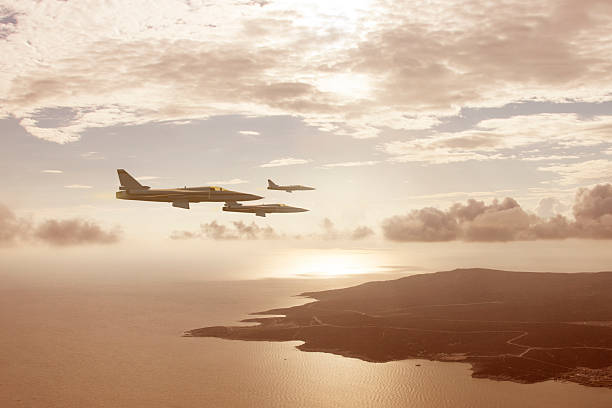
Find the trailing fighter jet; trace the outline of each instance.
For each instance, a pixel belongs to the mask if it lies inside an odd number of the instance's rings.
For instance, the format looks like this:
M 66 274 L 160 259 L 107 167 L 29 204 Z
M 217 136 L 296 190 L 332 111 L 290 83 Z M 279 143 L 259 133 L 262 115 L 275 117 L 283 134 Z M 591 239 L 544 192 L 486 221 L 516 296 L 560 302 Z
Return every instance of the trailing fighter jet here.
M 257 216 L 265 217 L 267 213 L 289 213 L 304 212 L 309 210 L 303 208 L 288 206 L 284 204 L 265 204 L 253 205 L 231 204 L 227 205 L 227 204 L 223 207 L 223 211 L 234 212 L 253 213 Z
M 143 186 L 126 171 L 122 169 L 117 170 L 120 182 L 119 190 L 116 194 L 116 199 L 163 202 L 171 202 L 173 207 L 189 209 L 189 202 L 224 202 L 229 205 L 235 205 L 239 201 L 245 201 L 258 200 L 264 197 L 256 195 L 227 190 L 220 187 L 213 186 L 201 187 L 189 187 L 169 189 L 152 189 L 148 186 Z
M 315 190 L 315 188 L 299 185 L 285 185 L 287 186 L 279 185 L 275 184 L 272 180 L 268 179 L 268 185 L 267 189 L 270 190 L 278 190 L 285 191 L 291 193 L 292 191 L 303 190 Z

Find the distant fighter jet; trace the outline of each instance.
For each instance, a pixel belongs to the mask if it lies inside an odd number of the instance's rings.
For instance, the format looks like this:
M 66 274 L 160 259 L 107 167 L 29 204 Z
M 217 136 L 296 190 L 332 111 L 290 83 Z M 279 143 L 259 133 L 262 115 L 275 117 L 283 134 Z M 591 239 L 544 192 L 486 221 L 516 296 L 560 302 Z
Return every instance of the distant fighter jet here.
M 116 194 L 116 199 L 163 202 L 171 202 L 173 207 L 189 209 L 189 202 L 224 202 L 228 205 L 235 205 L 239 201 L 245 201 L 258 200 L 264 197 L 256 195 L 227 190 L 220 187 L 213 186 L 203 187 L 189 187 L 169 189 L 152 189 L 148 186 L 143 186 L 126 171 L 122 169 L 117 170 L 120 182 L 119 190 Z
M 304 212 L 309 210 L 303 208 L 288 206 L 284 204 L 267 204 L 251 205 L 231 204 L 223 206 L 223 211 L 249 213 L 253 213 L 257 216 L 265 217 L 267 213 L 289 213 Z
M 299 185 L 285 185 L 287 186 L 279 185 L 275 184 L 272 180 L 268 179 L 268 185 L 267 189 L 270 190 L 278 190 L 285 191 L 291 193 L 292 191 L 303 190 L 315 190 L 315 188 Z

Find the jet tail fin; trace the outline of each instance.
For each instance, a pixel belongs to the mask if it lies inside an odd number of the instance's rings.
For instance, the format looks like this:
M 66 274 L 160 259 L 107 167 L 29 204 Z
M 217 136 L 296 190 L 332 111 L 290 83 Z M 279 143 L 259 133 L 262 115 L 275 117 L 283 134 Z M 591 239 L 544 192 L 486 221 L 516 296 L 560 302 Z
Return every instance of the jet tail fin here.
M 268 180 L 268 188 L 278 187 L 279 186 L 275 184 L 272 180 L 268 179 L 267 182 Z
M 134 190 L 144 190 L 150 188 L 149 186 L 145 186 L 141 184 L 135 179 L 126 171 L 123 169 L 117 169 L 118 174 L 120 182 L 120 189 L 123 190 L 133 189 Z

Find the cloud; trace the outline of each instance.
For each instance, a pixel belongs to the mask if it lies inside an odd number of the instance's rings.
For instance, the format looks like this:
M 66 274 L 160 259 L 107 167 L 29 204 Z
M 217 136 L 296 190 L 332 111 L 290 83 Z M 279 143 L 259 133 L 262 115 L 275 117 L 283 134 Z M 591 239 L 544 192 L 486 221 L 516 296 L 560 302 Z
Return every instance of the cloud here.
M 354 229 L 351 234 L 351 239 L 354 240 L 358 240 L 366 238 L 370 236 L 374 235 L 374 231 L 370 228 L 365 226 L 361 226 Z
M 351 162 L 347 162 L 331 163 L 323 165 L 322 167 L 328 168 L 341 167 L 348 167 L 367 166 L 371 166 L 380 163 L 379 161 L 355 161 Z
M 560 176 L 559 183 L 563 185 L 572 185 L 586 183 L 591 183 L 600 181 L 604 181 L 612 179 L 612 161 L 601 159 L 593 160 L 568 164 L 560 164 L 538 167 L 538 170 L 555 173 Z
M 529 97 L 551 99 L 570 97 L 589 98 L 602 92 L 589 95 L 587 90 L 597 87 L 597 71 L 607 65 L 606 59 L 611 50 L 598 47 L 599 35 L 609 38 L 609 26 L 612 15 L 612 6 L 604 0 L 576 1 L 544 1 L 535 5 L 511 0 L 502 4 L 475 0 L 461 1 L 432 1 L 428 11 L 418 10 L 420 3 L 396 2 L 383 12 L 387 23 L 351 50 L 354 71 L 375 74 L 387 73 L 377 89 L 383 100 L 392 105 L 420 106 L 424 109 L 448 109 L 458 105 L 479 105 L 495 101 L 520 100 Z M 432 84 L 422 93 L 422 83 Z M 604 83 L 610 80 L 610 75 L 604 75 Z
M 445 200 L 453 198 L 474 197 L 487 198 L 491 197 L 492 198 L 499 195 L 515 191 L 516 190 L 509 190 L 484 191 L 460 192 L 462 191 L 440 193 L 421 195 L 417 195 L 409 196 L 409 198 L 416 199 L 441 200 Z
M 260 133 L 256 131 L 244 130 L 243 131 L 239 131 L 238 133 L 244 135 L 251 136 L 255 136 L 260 135 Z
M 359 226 L 350 230 L 338 230 L 329 218 L 324 218 L 320 225 L 322 232 L 292 236 L 277 232 L 276 230 L 269 226 L 263 227 L 258 225 L 254 222 L 247 224 L 241 221 L 236 222 L 232 222 L 228 225 L 221 224 L 216 221 L 200 224 L 200 229 L 197 231 L 173 231 L 169 238 L 176 240 L 201 239 L 224 240 L 269 240 L 293 238 L 294 239 L 302 239 L 306 237 L 318 240 L 362 240 L 375 234 L 371 228 L 364 226 Z
M 93 186 L 76 184 L 71 184 L 73 185 L 68 185 L 64 186 L 64 188 L 73 189 L 89 189 L 93 188 Z
M 574 114 L 539 114 L 535 115 L 520 115 L 507 118 L 481 120 L 473 129 L 456 132 L 434 132 L 430 136 L 417 139 L 386 142 L 378 146 L 378 150 L 391 155 L 390 160 L 394 162 L 413 162 L 444 163 L 461 162 L 471 160 L 491 160 L 513 158 L 529 161 L 546 161 L 575 159 L 579 157 L 574 154 L 565 154 L 531 155 L 534 146 L 544 143 L 559 150 L 600 145 L 605 146 L 612 142 L 610 135 L 612 131 L 612 116 L 597 116 L 586 119 Z
M 267 168 L 268 167 L 273 167 L 286 166 L 302 164 L 308 163 L 311 161 L 309 160 L 303 159 L 299 159 L 288 157 L 290 158 L 284 158 L 272 160 L 270 162 L 260 165 L 259 167 Z
M 386 238 L 395 241 L 424 241 L 428 242 L 445 241 L 449 241 L 457 239 L 459 226 L 456 220 L 449 214 L 434 208 L 429 207 L 418 210 L 414 210 L 407 215 L 403 216 L 394 216 L 385 220 L 382 224 L 383 231 Z
M 29 219 L 18 217 L 6 206 L 0 203 L 0 246 L 14 244 L 18 242 L 41 242 L 56 246 L 64 246 L 94 244 L 113 244 L 120 240 L 121 233 L 120 229 L 104 230 L 97 223 L 76 218 L 61 220 L 50 219 L 36 225 Z
M 89 151 L 91 152 L 82 153 L 80 156 L 83 158 L 91 160 L 102 160 L 106 159 L 102 156 L 101 156 L 99 152 L 93 151 Z M 66 140 L 63 139 L 59 142 L 62 143 L 69 141 L 73 141 L 71 140 Z M 41 137 L 44 139 L 50 140 L 52 140 L 45 137 Z M 51 128 L 47 128 L 52 130 L 49 131 L 53 131 Z M 23 127 L 23 123 L 19 123 L 22 124 Z M 78 139 L 79 138 L 75 139 L 78 140 Z
M 573 208 L 574 221 L 562 215 L 550 214 L 552 208 L 559 204 L 556 200 L 542 200 L 539 207 L 541 212 L 545 212 L 550 216 L 544 217 L 526 212 L 513 198 L 506 198 L 502 201 L 494 200 L 490 204 L 472 199 L 468 200 L 466 204 L 456 203 L 445 211 L 430 207 L 412 211 L 405 215 L 393 216 L 383 221 L 382 226 L 385 238 L 401 242 L 418 241 L 432 242 L 457 240 L 486 242 L 549 239 L 583 238 L 594 239 L 612 239 L 612 185 L 606 184 L 578 190 Z
M 234 222 L 234 227 L 239 237 L 245 237 L 248 239 L 275 239 L 279 238 L 273 228 L 268 226 L 264 227 L 260 227 L 253 222 L 248 225 L 240 221 L 241 222 Z
M 33 232 L 33 236 L 38 239 L 49 244 L 59 246 L 63 246 L 87 244 L 110 244 L 118 242 L 120 237 L 120 231 L 116 229 L 108 231 L 103 230 L 100 226 L 92 222 L 79 219 L 70 219 L 66 220 L 47 220 L 37 226 Z
M 210 181 L 206 182 L 207 184 L 220 185 L 232 185 L 248 183 L 248 181 L 237 178 L 233 178 L 235 179 L 216 181 Z
M 189 239 L 200 238 L 201 236 L 199 232 L 193 232 L 181 230 L 182 231 L 173 231 L 171 235 L 170 236 L 171 239 L 176 240 L 185 240 Z
M 19 16 L 17 12 L 4 6 L 0 6 L 0 39 L 5 39 L 16 31 L 16 29 L 18 22 L 17 17 Z
M 332 240 L 338 238 L 339 234 L 336 230 L 333 222 L 328 218 L 324 218 L 321 223 L 320 225 L 324 232 L 321 236 L 324 239 Z
M 320 226 L 323 232 L 310 235 L 313 238 L 327 240 L 343 240 L 347 239 L 352 240 L 360 240 L 374 235 L 374 231 L 370 228 L 366 226 L 359 226 L 351 230 L 338 230 L 333 222 L 328 218 L 324 218 L 321 223 Z
M 52 174 L 60 174 L 64 172 L 61 170 L 54 170 L 50 169 L 48 170 L 42 170 L 41 173 Z
M 463 233 L 467 241 L 507 241 L 525 239 L 529 237 L 522 237 L 524 231 L 529 230 L 530 224 L 530 218 L 528 214 L 522 210 L 516 201 L 510 198 L 506 198 L 500 203 L 494 200 L 492 204 L 488 206 L 481 206 L 482 202 L 478 202 L 469 200 L 468 205 L 463 207 L 459 204 L 455 204 L 456 215 L 460 224 L 463 226 Z M 463 211 L 467 216 L 461 217 Z
M 552 217 L 556 214 L 562 213 L 566 211 L 569 207 L 557 198 L 553 197 L 547 197 L 542 199 L 541 199 L 538 205 L 535 209 L 535 213 L 539 216 L 544 218 L 548 218 Z
M 202 239 L 225 240 L 238 240 L 240 239 L 255 240 L 261 239 L 266 240 L 276 239 L 280 238 L 273 228 L 268 226 L 264 227 L 259 226 L 253 222 L 250 224 L 245 224 L 243 221 L 233 222 L 231 227 L 212 221 L 213 222 L 200 224 L 200 230 L 195 232 L 185 231 L 174 231 L 169 238 L 176 240 L 201 238 Z
M 182 121 L 226 114 L 296 116 L 325 131 L 361 138 L 377 136 L 384 129 L 426 129 L 436 125 L 442 116 L 457 113 L 462 106 L 499 106 L 519 100 L 578 101 L 600 101 L 608 98 L 612 82 L 612 36 L 611 32 L 612 6 L 608 0 L 544 0 L 537 3 L 511 0 L 502 3 L 479 0 L 431 0 L 424 8 L 422 2 L 381 0 L 346 2 L 301 1 L 251 2 L 229 2 L 157 1 L 155 11 L 142 0 L 117 5 L 94 2 L 49 2 L 42 13 L 36 1 L 21 1 L 0 10 L 0 51 L 5 58 L 0 78 L 0 97 L 3 113 L 14 115 L 31 135 L 61 144 L 78 140 L 86 129 L 161 121 Z M 45 128 L 37 120 L 37 112 L 51 108 L 64 108 L 76 113 L 68 122 Z
M 20 239 L 26 239 L 30 236 L 32 225 L 27 219 L 19 218 L 5 205 L 0 202 L 0 246 L 4 245 L 11 244 Z
M 526 161 L 554 161 L 572 159 L 579 159 L 580 157 L 581 156 L 571 155 L 550 155 L 548 156 L 538 156 L 522 157 L 521 160 Z
M 163 177 L 157 176 L 139 176 L 134 178 L 141 181 L 156 180 L 161 178 Z
M 590 189 L 582 188 L 578 190 L 573 210 L 578 232 L 581 236 L 591 236 L 595 238 L 612 239 L 612 184 L 606 184 L 604 185 L 598 185 Z

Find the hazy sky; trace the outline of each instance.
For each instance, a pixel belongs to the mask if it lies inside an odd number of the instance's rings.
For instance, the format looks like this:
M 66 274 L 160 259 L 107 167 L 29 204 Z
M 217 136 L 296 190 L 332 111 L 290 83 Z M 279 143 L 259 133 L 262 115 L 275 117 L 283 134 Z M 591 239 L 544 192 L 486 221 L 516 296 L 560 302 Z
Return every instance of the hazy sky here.
M 481 1 L 477 0 L 377 1 L 372 0 L 246 1 L 19 1 L 0 1 L 0 250 L 17 261 L 25 246 L 46 254 L 49 246 L 76 253 L 84 243 L 116 248 L 140 248 L 138 254 L 167 245 L 212 246 L 228 240 L 250 250 L 282 244 L 285 248 L 314 246 L 409 251 L 407 242 L 425 242 L 433 257 L 449 241 L 467 242 L 463 248 L 481 256 L 473 263 L 490 263 L 483 242 L 525 241 L 526 251 L 544 241 L 568 251 L 579 248 L 599 266 L 611 262 L 601 255 L 612 238 L 612 59 L 612 3 L 608 0 Z M 189 212 L 168 204 L 116 201 L 116 168 L 124 168 L 150 187 L 214 185 L 266 196 L 265 203 L 281 202 L 311 209 L 308 213 L 269 216 L 264 220 L 250 215 L 221 213 L 219 204 L 194 204 Z M 267 177 L 281 184 L 315 185 L 317 191 L 292 193 L 265 191 Z

